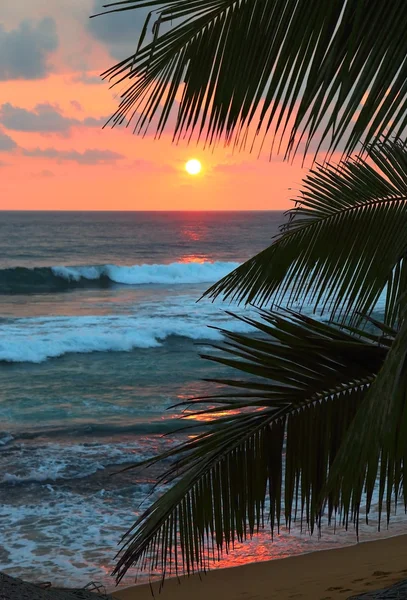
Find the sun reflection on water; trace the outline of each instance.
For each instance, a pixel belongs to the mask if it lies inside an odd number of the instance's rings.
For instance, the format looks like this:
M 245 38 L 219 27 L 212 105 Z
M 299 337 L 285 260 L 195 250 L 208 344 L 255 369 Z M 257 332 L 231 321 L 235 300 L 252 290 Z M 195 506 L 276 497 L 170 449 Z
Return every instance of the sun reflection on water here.
M 182 256 L 179 260 L 179 262 L 184 263 L 195 263 L 202 264 L 208 262 L 213 262 L 204 254 L 195 255 L 193 254 L 189 254 Z

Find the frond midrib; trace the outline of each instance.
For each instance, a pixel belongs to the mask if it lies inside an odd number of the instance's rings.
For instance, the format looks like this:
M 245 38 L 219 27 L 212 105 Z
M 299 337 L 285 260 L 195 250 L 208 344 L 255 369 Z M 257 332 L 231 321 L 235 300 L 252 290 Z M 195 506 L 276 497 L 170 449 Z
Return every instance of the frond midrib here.
M 355 204 L 340 209 L 334 212 L 316 219 L 311 217 L 304 219 L 309 221 L 309 223 L 304 222 L 303 227 L 299 227 L 290 231 L 290 227 L 295 227 L 295 214 L 293 221 L 287 225 L 288 229 L 282 236 L 277 239 L 275 243 L 280 241 L 285 238 L 295 234 L 303 229 L 303 228 L 311 226 L 317 223 L 320 224 L 328 221 L 338 216 L 355 211 L 361 208 L 370 207 L 376 205 L 407 201 L 407 195 L 401 194 L 400 195 L 388 196 L 379 198 L 375 198 L 365 201 L 360 201 Z M 297 208 L 292 211 L 300 211 L 301 207 Z

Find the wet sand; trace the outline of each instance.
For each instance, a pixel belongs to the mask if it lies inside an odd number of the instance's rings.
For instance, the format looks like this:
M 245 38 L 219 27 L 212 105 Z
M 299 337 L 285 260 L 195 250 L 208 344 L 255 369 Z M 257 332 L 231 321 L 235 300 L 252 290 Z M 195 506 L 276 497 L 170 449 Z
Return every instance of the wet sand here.
M 326 550 L 282 559 L 211 571 L 200 579 L 197 575 L 181 579 L 181 584 L 175 579 L 168 579 L 165 583 L 160 595 L 158 596 L 159 583 L 153 583 L 154 594 L 161 600 L 270 600 L 306 599 L 315 600 L 343 600 L 357 594 L 364 593 L 387 587 L 397 582 L 407 578 L 407 535 L 372 541 L 332 550 Z M 122 589 L 112 590 L 113 596 L 119 600 L 152 600 L 150 585 L 138 585 Z

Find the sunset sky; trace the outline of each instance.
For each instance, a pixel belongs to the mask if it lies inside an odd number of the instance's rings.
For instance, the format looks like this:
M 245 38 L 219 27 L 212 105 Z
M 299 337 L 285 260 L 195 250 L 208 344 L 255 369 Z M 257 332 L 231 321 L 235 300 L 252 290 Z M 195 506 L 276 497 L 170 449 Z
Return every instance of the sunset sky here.
M 100 80 L 100 72 L 134 52 L 146 12 L 140 11 L 105 16 L 90 20 L 88 16 L 100 11 L 103 0 L 15 0 L 2 4 L 0 27 L 0 210 L 259 210 L 288 208 L 300 185 L 304 172 L 299 157 L 290 165 L 277 156 L 269 161 L 268 150 L 258 158 L 258 153 L 234 152 L 222 146 L 207 151 L 195 143 L 176 145 L 171 142 L 171 127 L 159 140 L 155 140 L 153 130 L 143 138 L 133 135 L 132 128 L 101 129 L 118 104 L 117 95 L 122 88 L 109 89 L 109 84 Z M 204 166 L 200 175 L 192 176 L 185 172 L 184 163 L 191 158 L 198 158 Z

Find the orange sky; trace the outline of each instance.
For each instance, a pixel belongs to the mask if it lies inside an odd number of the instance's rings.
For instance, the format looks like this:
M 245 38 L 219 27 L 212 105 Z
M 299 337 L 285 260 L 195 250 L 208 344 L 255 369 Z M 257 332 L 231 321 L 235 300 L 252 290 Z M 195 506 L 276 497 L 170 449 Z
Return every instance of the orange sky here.
M 299 157 L 292 165 L 277 157 L 269 161 L 267 142 L 264 156 L 257 158 L 257 153 L 235 152 L 223 147 L 206 150 L 194 143 L 174 145 L 171 141 L 171 130 L 159 140 L 153 140 L 153 130 L 144 138 L 133 135 L 131 129 L 101 129 L 101 124 L 117 107 L 116 90 L 109 89 L 109 84 L 97 84 L 97 75 L 120 58 L 125 58 L 134 46 L 135 33 L 142 23 L 145 15 L 133 15 L 124 22 L 114 15 L 99 18 L 103 23 L 89 25 L 88 16 L 100 8 L 103 0 L 37 0 L 34 4 L 23 0 L 15 0 L 2 7 L 0 26 L 0 210 L 259 210 L 288 208 L 300 186 L 304 171 Z M 204 166 L 200 176 L 192 177 L 185 172 L 184 163 L 190 158 L 199 158 Z

